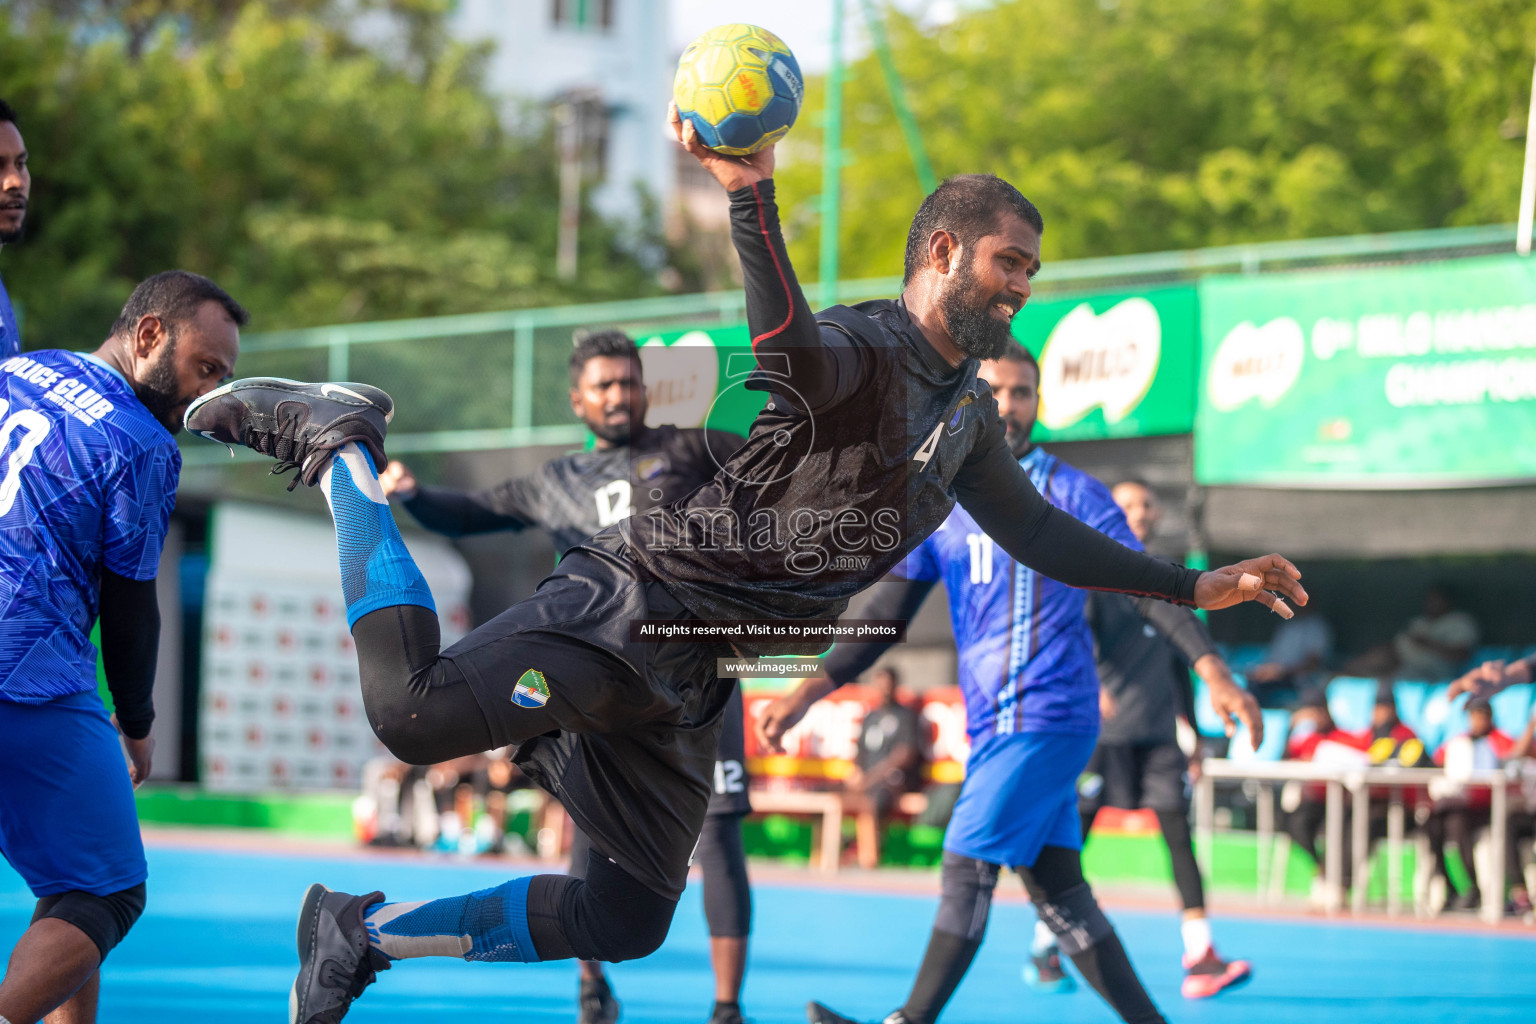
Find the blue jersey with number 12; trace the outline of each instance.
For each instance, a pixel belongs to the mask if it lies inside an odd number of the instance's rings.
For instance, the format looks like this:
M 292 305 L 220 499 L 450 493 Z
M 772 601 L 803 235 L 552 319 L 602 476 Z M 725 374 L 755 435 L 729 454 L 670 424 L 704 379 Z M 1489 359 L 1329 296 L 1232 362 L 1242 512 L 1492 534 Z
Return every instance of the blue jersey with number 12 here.
M 999 735 L 1033 732 L 1093 735 L 1099 731 L 1098 682 L 1092 637 L 1085 616 L 1086 591 L 1069 587 L 1017 563 L 990 539 L 963 508 L 957 506 L 944 523 L 910 554 L 897 573 L 909 579 L 944 581 L 958 653 L 958 675 L 967 709 L 968 732 L 973 743 Z M 1055 506 L 1130 548 L 1143 550 L 1103 483 L 1036 447 L 1019 462 L 1042 495 Z
M 155 578 L 180 471 L 180 455 L 172 436 L 149 412 L 119 375 L 99 361 L 78 353 L 49 350 L 0 360 L 0 700 L 36 703 L 95 689 L 97 652 L 88 638 L 98 612 L 102 568 L 134 580 Z

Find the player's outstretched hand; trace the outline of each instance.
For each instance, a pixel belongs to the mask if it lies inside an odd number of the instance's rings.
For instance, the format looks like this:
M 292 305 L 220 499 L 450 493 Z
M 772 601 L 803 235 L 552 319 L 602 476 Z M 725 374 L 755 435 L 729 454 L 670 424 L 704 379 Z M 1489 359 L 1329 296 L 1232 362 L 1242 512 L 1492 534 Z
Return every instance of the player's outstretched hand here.
M 155 741 L 152 734 L 141 739 L 134 739 L 123 735 L 123 742 L 128 754 L 131 783 L 136 787 L 148 778 L 151 770 Z M 112 725 L 122 731 L 114 713 L 111 719 Z
M 1207 685 L 1208 696 L 1213 710 L 1222 722 L 1227 737 L 1233 737 L 1239 722 L 1248 729 L 1254 751 L 1258 750 L 1265 734 L 1262 712 L 1255 696 L 1235 682 L 1226 663 L 1218 655 L 1208 654 L 1198 660 L 1194 667 L 1196 672 Z
M 1501 660 L 1486 661 L 1452 682 L 1447 692 L 1448 700 L 1464 693 L 1471 694 L 1474 699 L 1487 699 L 1511 685 L 1531 682 L 1532 676 L 1529 663 L 1523 660 L 1507 663 Z
M 391 460 L 379 477 L 380 486 L 386 497 L 408 500 L 416 495 L 418 488 L 418 483 L 411 470 L 404 464 L 396 460 Z
M 759 741 L 766 749 L 776 753 L 784 753 L 783 738 L 787 732 L 802 720 L 811 706 L 836 688 L 831 682 L 823 676 L 804 680 L 793 692 L 777 699 L 770 704 L 756 723 L 756 734 Z
M 1297 605 L 1308 604 L 1308 595 L 1299 582 L 1302 573 L 1289 561 L 1278 554 L 1271 554 L 1202 573 L 1196 585 L 1195 602 L 1198 607 L 1209 610 L 1225 609 L 1247 601 L 1258 601 L 1287 620 L 1295 614 L 1284 598 L 1289 598 Z
M 669 105 L 668 120 L 672 133 L 676 139 L 729 193 L 771 178 L 774 170 L 774 146 L 770 145 L 755 153 L 741 157 L 719 154 L 705 146 L 691 123 L 682 119 L 675 102 Z

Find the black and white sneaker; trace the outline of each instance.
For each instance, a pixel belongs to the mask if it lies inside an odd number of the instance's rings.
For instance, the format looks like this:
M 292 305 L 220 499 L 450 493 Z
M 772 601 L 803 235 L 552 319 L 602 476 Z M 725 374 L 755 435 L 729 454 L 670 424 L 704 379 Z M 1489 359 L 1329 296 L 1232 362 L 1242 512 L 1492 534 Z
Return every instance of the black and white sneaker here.
M 820 1003 L 814 1001 L 807 1004 L 806 1011 L 808 1024 L 859 1024 L 859 1022 L 841 1015 Z M 902 1010 L 896 1010 L 882 1020 L 881 1024 L 910 1024 Z
M 184 416 L 186 429 L 216 442 L 247 447 L 278 460 L 274 475 L 295 468 L 299 471 L 288 489 L 302 483 L 312 487 L 319 479 L 331 453 L 351 440 L 366 447 L 380 471 L 385 467 L 384 437 L 395 408 L 389 396 L 379 388 L 357 383 L 304 383 L 280 378 L 258 377 L 233 381 L 192 402 Z
M 289 1024 L 339 1024 L 354 999 L 375 979 L 377 971 L 390 968 L 389 960 L 371 949 L 364 917 L 367 908 L 385 899 L 380 891 L 360 896 L 330 890 L 316 883 L 305 892 L 297 927 L 297 940 L 300 968 L 289 996 Z

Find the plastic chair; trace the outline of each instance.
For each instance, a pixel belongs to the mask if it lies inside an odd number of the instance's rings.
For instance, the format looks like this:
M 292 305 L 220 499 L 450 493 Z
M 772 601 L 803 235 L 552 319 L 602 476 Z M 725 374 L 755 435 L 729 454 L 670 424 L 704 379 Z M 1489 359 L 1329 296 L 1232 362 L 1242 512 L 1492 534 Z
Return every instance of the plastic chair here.
M 1338 727 L 1347 731 L 1360 731 L 1370 727 L 1373 707 L 1379 684 L 1376 679 L 1340 677 L 1328 683 L 1327 696 L 1329 713 Z
M 1460 696 L 1453 701 L 1447 699 L 1448 684 L 1433 684 L 1428 687 L 1421 717 L 1422 730 L 1419 734 L 1427 752 L 1437 751 L 1448 739 L 1466 732 L 1470 728 L 1465 708 L 1466 696 Z
M 1536 688 L 1531 685 L 1514 685 L 1495 695 L 1490 702 L 1495 724 L 1502 731 L 1512 736 L 1518 736 L 1524 729 L 1531 715 L 1533 701 L 1536 697 Z
M 1431 689 L 1431 684 L 1417 681 L 1397 682 L 1393 688 L 1399 719 L 1423 741 L 1424 737 L 1424 708 Z

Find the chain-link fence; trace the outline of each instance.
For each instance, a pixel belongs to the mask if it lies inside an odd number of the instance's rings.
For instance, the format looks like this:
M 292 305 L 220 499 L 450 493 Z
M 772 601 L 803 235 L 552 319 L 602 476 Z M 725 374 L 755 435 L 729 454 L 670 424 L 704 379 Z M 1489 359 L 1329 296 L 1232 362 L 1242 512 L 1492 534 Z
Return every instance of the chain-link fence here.
M 742 323 L 745 318 L 743 293 L 733 291 L 590 305 L 359 324 L 246 335 L 238 368 L 239 376 L 278 376 L 306 380 L 356 380 L 382 387 L 397 399 L 398 412 L 389 437 L 391 452 L 444 452 L 580 442 L 585 433 L 570 414 L 566 365 L 576 328 L 621 328 L 642 341 L 650 333 Z M 1189 279 L 1220 272 L 1255 272 L 1327 265 L 1401 262 L 1508 251 L 1514 238 L 1512 225 L 1280 242 L 1063 262 L 1047 265 L 1035 286 L 1040 296 Z M 842 282 L 838 299 L 846 303 L 899 294 L 899 278 Z M 194 441 L 183 452 L 189 466 L 210 466 L 228 458 L 216 447 Z

